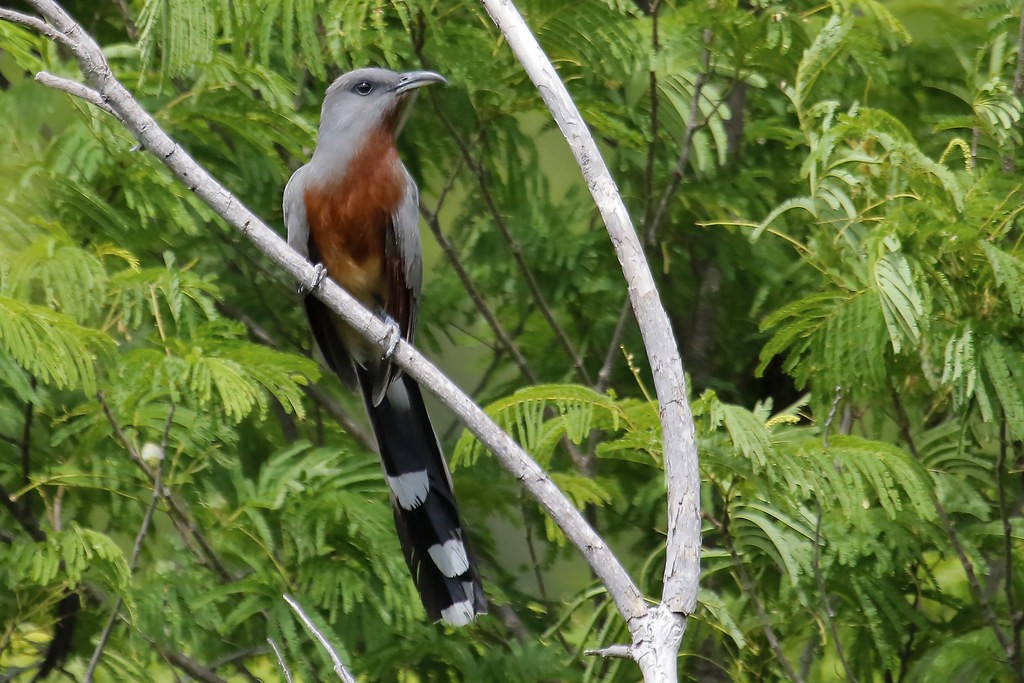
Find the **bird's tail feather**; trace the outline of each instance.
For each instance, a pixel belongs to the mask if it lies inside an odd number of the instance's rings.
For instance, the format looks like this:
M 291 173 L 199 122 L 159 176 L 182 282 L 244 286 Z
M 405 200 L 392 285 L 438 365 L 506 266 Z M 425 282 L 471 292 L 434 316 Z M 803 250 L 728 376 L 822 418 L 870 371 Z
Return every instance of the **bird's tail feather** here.
M 368 372 L 358 367 L 359 381 L 377 441 L 391 497 L 396 527 L 407 563 L 414 579 L 426 612 L 432 620 L 460 626 L 472 621 L 476 615 L 486 613 L 487 605 L 478 570 L 471 553 L 459 518 L 450 476 L 423 402 L 419 387 L 413 379 L 403 374 L 393 382 L 378 405 L 374 405 L 371 396 L 373 383 Z

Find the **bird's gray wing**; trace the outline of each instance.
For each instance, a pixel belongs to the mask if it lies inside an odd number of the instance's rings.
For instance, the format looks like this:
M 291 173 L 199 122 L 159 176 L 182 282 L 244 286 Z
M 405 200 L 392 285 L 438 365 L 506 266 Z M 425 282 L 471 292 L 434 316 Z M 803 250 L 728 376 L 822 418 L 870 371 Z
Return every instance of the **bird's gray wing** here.
M 385 243 L 385 267 L 388 290 L 387 314 L 398 325 L 402 338 L 411 343 L 414 337 L 418 311 L 418 303 L 422 280 L 422 252 L 418 224 L 418 190 L 411 176 L 403 167 L 404 187 L 401 199 L 390 217 Z M 385 361 L 373 375 L 372 399 L 377 405 L 390 385 L 402 374 L 401 368 L 392 363 Z
M 305 188 L 305 182 L 304 177 L 308 167 L 304 166 L 296 170 L 287 183 L 283 195 L 283 210 L 284 220 L 287 230 L 287 241 L 290 246 L 308 259 L 309 255 L 308 241 L 310 232 L 307 220 L 304 198 Z
M 309 324 L 318 348 L 326 363 L 350 391 L 358 391 L 358 382 L 351 358 L 343 342 L 339 330 L 344 324 L 323 302 L 311 295 L 306 295 L 303 301 Z M 305 204 L 305 195 L 307 166 L 303 166 L 293 174 L 286 186 L 283 197 L 283 210 L 289 245 L 316 265 L 321 262 L 320 253 L 313 239 L 308 222 Z
M 393 301 L 400 301 L 403 309 L 403 316 L 398 321 L 402 328 L 403 336 L 409 342 L 413 342 L 418 314 L 419 297 L 422 285 L 422 251 L 419 227 L 418 196 L 417 187 L 410 174 L 403 168 L 405 179 L 405 188 L 401 199 L 392 216 L 391 229 L 387 242 L 389 272 L 392 288 L 390 295 Z

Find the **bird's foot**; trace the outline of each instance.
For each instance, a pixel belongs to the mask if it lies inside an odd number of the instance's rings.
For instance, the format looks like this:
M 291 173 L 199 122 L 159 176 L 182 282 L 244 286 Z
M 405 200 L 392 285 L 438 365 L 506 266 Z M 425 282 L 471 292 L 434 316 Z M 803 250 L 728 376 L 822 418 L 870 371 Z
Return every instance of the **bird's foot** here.
M 394 353 L 402 336 L 399 324 L 392 317 L 386 317 L 383 322 L 387 325 L 388 329 L 381 341 L 385 346 L 381 359 L 383 361 L 389 361 Z
M 309 283 L 299 283 L 298 292 L 301 296 L 310 293 L 320 285 L 327 275 L 327 271 L 325 267 L 321 262 L 314 265 L 314 273 Z

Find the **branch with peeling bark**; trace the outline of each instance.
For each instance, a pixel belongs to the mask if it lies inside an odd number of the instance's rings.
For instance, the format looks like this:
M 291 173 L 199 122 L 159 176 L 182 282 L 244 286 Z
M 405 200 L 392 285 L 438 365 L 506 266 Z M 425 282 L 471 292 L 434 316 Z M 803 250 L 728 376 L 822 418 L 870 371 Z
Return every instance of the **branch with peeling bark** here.
M 608 229 L 627 282 L 632 307 L 646 345 L 659 401 L 665 448 L 666 479 L 668 483 L 668 543 L 662 603 L 651 607 L 608 547 L 534 461 L 467 396 L 404 340 L 394 349 L 393 360 L 450 408 L 541 505 L 580 551 L 607 590 L 629 628 L 633 642 L 624 651 L 639 664 L 646 681 L 676 680 L 676 659 L 686 619 L 696 606 L 700 538 L 699 479 L 692 417 L 688 408 L 682 365 L 674 338 L 635 230 L 594 141 L 565 88 L 514 6 L 508 1 L 484 0 L 484 5 L 533 80 L 570 145 Z M 4 9 L 0 18 L 25 25 L 64 45 L 76 58 L 88 85 L 80 88 L 44 75 L 40 82 L 96 104 L 118 118 L 139 142 L 221 217 L 240 232 L 287 273 L 301 282 L 314 282 L 314 268 L 201 167 L 165 133 L 113 75 L 98 44 L 53 0 L 28 0 L 44 20 Z M 333 282 L 327 279 L 312 292 L 362 335 L 384 349 L 390 329 Z

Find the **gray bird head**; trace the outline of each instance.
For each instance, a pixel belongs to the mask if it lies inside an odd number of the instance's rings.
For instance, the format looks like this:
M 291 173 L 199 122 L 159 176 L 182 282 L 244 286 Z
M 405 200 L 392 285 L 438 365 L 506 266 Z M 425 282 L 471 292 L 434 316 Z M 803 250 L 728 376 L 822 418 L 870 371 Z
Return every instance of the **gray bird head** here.
M 321 138 L 325 132 L 325 126 L 352 134 L 360 131 L 364 127 L 359 123 L 372 125 L 384 123 L 396 126 L 405 101 L 410 93 L 420 87 L 434 83 L 447 83 L 441 75 L 428 71 L 418 71 L 399 73 L 380 68 L 362 68 L 344 74 L 337 78 L 327 90 L 321 114 Z

